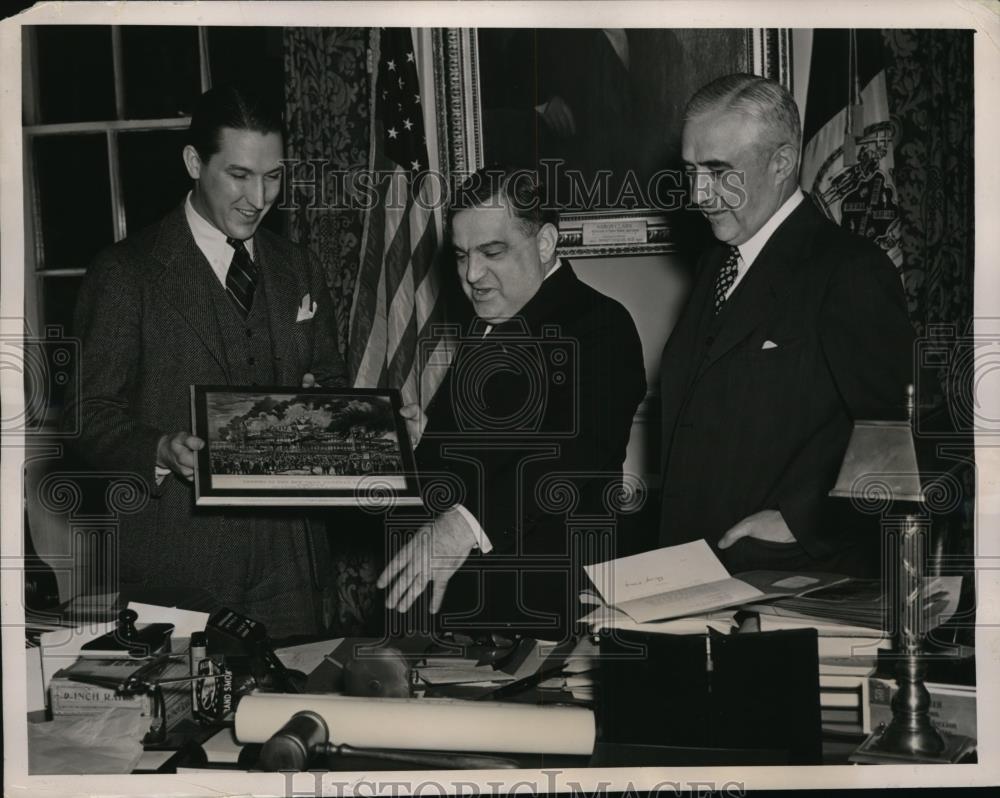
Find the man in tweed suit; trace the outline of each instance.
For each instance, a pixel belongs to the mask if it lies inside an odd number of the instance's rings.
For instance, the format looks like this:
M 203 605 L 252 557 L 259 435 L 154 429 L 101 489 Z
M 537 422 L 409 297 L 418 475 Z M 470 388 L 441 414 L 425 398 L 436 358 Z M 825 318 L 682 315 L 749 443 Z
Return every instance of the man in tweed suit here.
M 305 250 L 258 227 L 280 192 L 283 150 L 280 114 L 248 90 L 220 87 L 203 94 L 193 115 L 183 160 L 194 185 L 183 204 L 157 223 L 105 250 L 89 269 L 79 297 L 75 323 L 82 345 L 81 377 L 70 387 L 69 410 L 79 403 L 82 433 L 74 443 L 80 455 L 97 469 L 135 474 L 146 482 L 151 498 L 138 512 L 119 517 L 118 552 L 121 588 L 203 589 L 217 602 L 262 621 L 274 637 L 315 632 L 318 627 L 318 597 L 330 560 L 321 527 L 311 531 L 305 518 L 284 512 L 194 507 L 191 483 L 195 454 L 205 443 L 190 433 L 190 384 L 341 386 L 346 382 L 346 369 L 336 346 L 334 313 L 318 261 Z

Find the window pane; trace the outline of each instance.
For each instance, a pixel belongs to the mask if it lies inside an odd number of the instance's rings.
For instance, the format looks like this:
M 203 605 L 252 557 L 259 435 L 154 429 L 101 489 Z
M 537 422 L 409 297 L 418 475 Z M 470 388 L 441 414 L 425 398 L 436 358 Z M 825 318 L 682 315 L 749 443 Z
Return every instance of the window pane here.
M 119 134 L 119 159 L 128 234 L 132 234 L 162 217 L 180 203 L 192 185 L 183 164 L 182 153 L 187 133 L 185 129 L 126 133 Z
M 123 63 L 125 91 L 125 112 L 127 118 L 165 118 L 189 115 L 200 92 L 200 72 L 197 28 L 170 26 L 123 26 L 122 31 Z
M 83 280 L 83 276 L 52 276 L 40 278 L 44 316 L 44 327 L 57 326 L 61 335 L 70 336 L 74 334 L 72 321 L 78 292 Z
M 42 336 L 47 344 L 34 355 L 42 367 L 47 388 L 48 406 L 57 408 L 62 406 L 68 376 L 78 365 L 73 359 L 76 349 L 71 346 L 59 346 L 59 339 L 71 337 L 74 333 L 72 320 L 78 294 L 83 278 L 55 276 L 40 279 L 44 317 Z
M 284 75 L 282 28 L 240 27 L 211 27 L 207 29 L 212 86 L 239 84 L 253 86 L 283 105 Z
M 36 137 L 31 141 L 36 173 L 43 249 L 36 259 L 40 268 L 85 267 L 100 249 L 113 241 L 113 233 L 106 139 L 103 134 L 92 135 Z
M 39 84 L 37 88 L 42 123 L 111 120 L 115 118 L 114 81 L 110 26 L 33 26 L 37 39 L 37 52 Z

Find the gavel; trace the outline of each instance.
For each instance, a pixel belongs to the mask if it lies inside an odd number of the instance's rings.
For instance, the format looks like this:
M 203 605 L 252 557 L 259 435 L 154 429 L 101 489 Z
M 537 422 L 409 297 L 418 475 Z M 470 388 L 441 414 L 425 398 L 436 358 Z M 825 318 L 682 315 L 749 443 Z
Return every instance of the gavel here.
M 260 769 L 271 772 L 288 771 L 305 771 L 314 757 L 328 755 L 350 755 L 388 761 L 398 762 L 436 769 L 510 769 L 520 767 L 516 761 L 504 758 L 484 755 L 358 748 L 345 744 L 337 744 L 330 740 L 329 729 L 325 720 L 316 712 L 305 710 L 297 712 L 273 735 L 264 744 L 259 754 L 258 765 Z

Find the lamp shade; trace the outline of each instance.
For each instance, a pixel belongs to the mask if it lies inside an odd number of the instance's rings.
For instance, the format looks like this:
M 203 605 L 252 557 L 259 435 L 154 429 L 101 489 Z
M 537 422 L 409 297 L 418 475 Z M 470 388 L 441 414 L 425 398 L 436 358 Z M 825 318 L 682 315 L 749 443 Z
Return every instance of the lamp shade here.
M 911 426 L 908 421 L 857 421 L 854 426 L 835 486 L 830 492 L 830 496 L 839 497 L 921 502 L 924 498 Z

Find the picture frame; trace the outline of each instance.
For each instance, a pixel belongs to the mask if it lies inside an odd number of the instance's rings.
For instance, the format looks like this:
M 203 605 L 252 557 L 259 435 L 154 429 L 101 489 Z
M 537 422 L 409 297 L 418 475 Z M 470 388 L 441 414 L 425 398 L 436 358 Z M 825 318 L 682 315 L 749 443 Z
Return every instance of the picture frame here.
M 456 28 L 435 30 L 435 92 L 441 113 L 438 132 L 439 159 L 454 179 L 493 162 L 536 167 L 551 188 L 558 186 L 555 204 L 560 208 L 559 249 L 563 256 L 589 257 L 654 254 L 677 251 L 676 213 L 686 205 L 687 187 L 678 154 L 684 104 L 693 92 L 717 76 L 740 71 L 772 77 L 791 89 L 791 29 L 765 28 L 721 29 L 619 29 L 615 36 L 600 29 L 488 29 Z M 551 51 L 561 70 L 568 54 L 578 50 L 581 69 L 595 70 L 596 53 L 605 51 L 604 63 L 620 68 L 623 61 L 642 75 L 633 84 L 649 87 L 631 109 L 633 119 L 642 121 L 641 130 L 610 110 L 619 108 L 613 82 L 604 81 L 607 95 L 614 99 L 606 110 L 590 99 L 603 95 L 599 89 L 563 102 L 563 134 L 563 145 L 556 134 L 546 137 L 547 124 L 539 120 L 559 95 L 541 88 L 545 71 L 540 55 Z M 512 72 L 520 64 L 527 95 L 509 89 L 520 82 Z M 579 175 L 576 185 L 552 161 Z M 564 111 L 576 103 L 578 111 L 570 124 Z M 563 76 L 564 86 L 578 86 L 576 75 Z M 539 37 L 564 35 L 565 41 L 542 42 Z M 573 37 L 594 38 L 575 49 Z M 532 44 L 517 43 L 526 36 L 535 38 Z M 567 144 L 574 136 L 581 140 L 572 148 Z M 520 157 L 525 149 L 533 150 L 529 158 Z M 587 117 L 593 122 L 587 136 Z M 608 171 L 607 184 L 599 175 Z
M 206 443 L 197 453 L 194 477 L 195 501 L 197 506 L 294 507 L 354 506 L 378 509 L 422 504 L 413 453 L 404 420 L 399 414 L 401 400 L 398 389 L 247 387 L 192 385 L 191 396 L 193 432 Z

